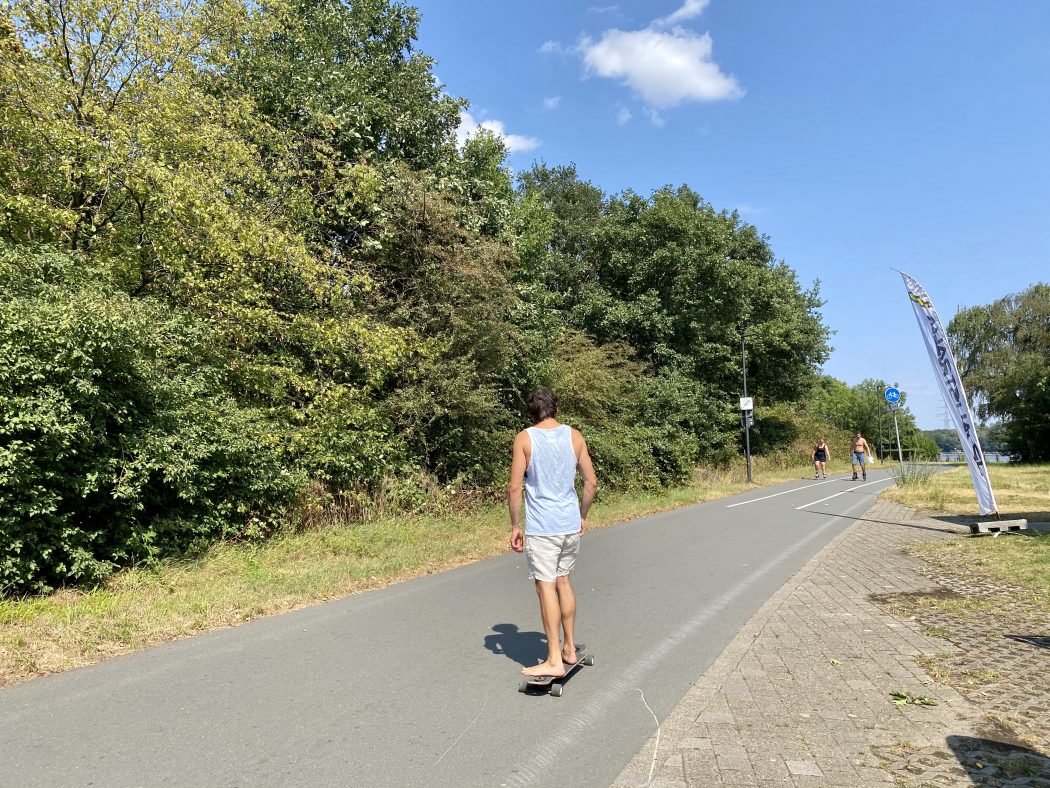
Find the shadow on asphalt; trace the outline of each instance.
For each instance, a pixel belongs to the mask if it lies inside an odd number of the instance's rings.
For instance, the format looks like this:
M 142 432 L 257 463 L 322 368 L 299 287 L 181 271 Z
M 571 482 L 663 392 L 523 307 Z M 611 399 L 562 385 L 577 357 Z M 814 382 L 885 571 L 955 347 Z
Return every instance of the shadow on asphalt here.
M 948 736 L 946 741 L 961 766 L 974 784 L 997 785 L 1007 784 L 1020 785 L 1031 785 L 1025 778 L 1039 777 L 1045 779 L 1050 773 L 1050 757 L 1020 744 L 963 736 Z
M 544 633 L 535 631 L 520 631 L 515 624 L 496 624 L 491 628 L 496 634 L 487 635 L 484 640 L 485 648 L 495 654 L 506 656 L 524 667 L 533 666 L 547 658 L 547 641 Z
M 912 523 L 893 521 L 883 521 L 862 517 L 856 517 L 847 515 L 809 509 L 804 509 L 804 511 L 845 519 L 861 522 L 866 522 L 898 526 L 915 529 L 930 531 L 938 533 L 946 533 L 959 534 L 958 530 L 951 528 L 939 528 Z

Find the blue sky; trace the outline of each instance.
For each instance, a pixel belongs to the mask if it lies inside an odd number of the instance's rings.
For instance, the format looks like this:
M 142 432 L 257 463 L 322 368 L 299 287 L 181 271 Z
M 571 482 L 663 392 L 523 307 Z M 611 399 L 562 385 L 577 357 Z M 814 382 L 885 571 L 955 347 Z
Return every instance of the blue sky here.
M 466 125 L 482 123 L 504 134 L 512 149 L 509 164 L 520 171 L 539 158 L 550 164 L 575 163 L 580 175 L 610 193 L 629 188 L 644 194 L 662 185 L 688 183 L 718 209 L 735 209 L 770 237 L 775 253 L 797 271 L 804 286 L 819 278 L 834 351 L 824 371 L 852 385 L 869 376 L 900 383 L 922 428 L 944 427 L 940 397 L 901 279 L 891 268 L 907 271 L 925 286 L 946 324 L 960 306 L 983 304 L 1050 278 L 1050 2 L 949 0 L 867 2 L 696 0 L 599 0 L 595 3 L 542 0 L 419 0 L 422 21 L 418 48 L 437 59 L 435 71 L 450 93 L 471 101 Z

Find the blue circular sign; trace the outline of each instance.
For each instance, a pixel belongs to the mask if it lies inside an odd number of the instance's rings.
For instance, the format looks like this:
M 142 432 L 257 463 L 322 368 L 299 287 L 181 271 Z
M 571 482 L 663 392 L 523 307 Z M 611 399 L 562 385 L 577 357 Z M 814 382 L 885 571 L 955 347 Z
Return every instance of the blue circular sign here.
M 884 396 L 887 401 L 892 404 L 899 402 L 901 397 L 901 393 L 899 389 L 892 387 L 886 388 Z

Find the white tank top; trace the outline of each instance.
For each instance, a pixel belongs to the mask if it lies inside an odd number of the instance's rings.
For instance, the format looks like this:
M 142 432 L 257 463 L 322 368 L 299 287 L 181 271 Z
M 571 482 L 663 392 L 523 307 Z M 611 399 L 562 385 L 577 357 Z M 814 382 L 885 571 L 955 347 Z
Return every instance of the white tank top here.
M 554 429 L 527 428 L 531 443 L 531 456 L 525 475 L 525 529 L 527 534 L 542 535 L 559 535 L 579 532 L 580 527 L 580 511 L 575 486 L 577 460 L 572 444 L 572 432 L 570 426 L 564 424 Z

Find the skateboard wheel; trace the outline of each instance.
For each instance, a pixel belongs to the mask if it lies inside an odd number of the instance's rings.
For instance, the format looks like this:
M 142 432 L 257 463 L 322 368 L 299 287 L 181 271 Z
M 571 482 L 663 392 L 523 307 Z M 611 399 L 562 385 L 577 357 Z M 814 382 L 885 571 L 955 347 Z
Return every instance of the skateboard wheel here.
M 554 697 L 562 697 L 563 688 L 561 684 L 556 683 L 552 683 L 550 693 Z
M 589 655 L 582 660 L 582 664 L 586 666 L 594 666 L 594 657 Z
M 527 681 L 521 681 L 518 686 L 518 691 L 522 693 L 527 692 L 529 685 Z

